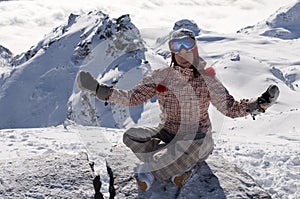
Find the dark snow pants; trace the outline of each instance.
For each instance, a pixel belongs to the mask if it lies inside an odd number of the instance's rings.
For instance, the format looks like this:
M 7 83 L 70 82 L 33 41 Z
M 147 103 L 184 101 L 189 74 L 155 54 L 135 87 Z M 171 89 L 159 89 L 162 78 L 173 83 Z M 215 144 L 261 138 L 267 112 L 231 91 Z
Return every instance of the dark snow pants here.
M 193 167 L 198 162 L 204 161 L 212 152 L 214 145 L 211 132 L 207 133 L 187 134 L 175 135 L 169 134 L 166 130 L 155 127 L 136 127 L 128 129 L 124 134 L 123 139 L 124 144 L 130 148 L 141 161 L 147 164 L 149 169 L 157 180 L 161 181 L 170 179 L 172 176 L 181 174 Z

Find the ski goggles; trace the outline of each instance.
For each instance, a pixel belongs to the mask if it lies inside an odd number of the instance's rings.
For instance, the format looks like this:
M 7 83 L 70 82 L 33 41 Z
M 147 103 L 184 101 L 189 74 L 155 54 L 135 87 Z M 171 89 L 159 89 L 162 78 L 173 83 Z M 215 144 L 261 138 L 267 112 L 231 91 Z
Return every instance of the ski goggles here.
M 179 53 L 182 48 L 183 48 L 188 51 L 190 51 L 195 47 L 196 43 L 195 39 L 189 37 L 186 37 L 178 39 L 173 39 L 169 41 L 169 47 L 170 51 L 175 53 Z

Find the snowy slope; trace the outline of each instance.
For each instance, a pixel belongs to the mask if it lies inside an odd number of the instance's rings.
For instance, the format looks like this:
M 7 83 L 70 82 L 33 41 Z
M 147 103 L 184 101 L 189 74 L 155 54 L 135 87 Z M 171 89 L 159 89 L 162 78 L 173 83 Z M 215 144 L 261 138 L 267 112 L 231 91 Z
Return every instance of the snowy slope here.
M 275 14 L 271 15 L 268 19 L 258 23 L 258 24 L 244 28 L 237 32 L 241 33 L 253 34 L 259 34 L 264 36 L 275 37 L 283 39 L 296 39 L 300 37 L 300 2 L 299 0 L 295 3 L 291 3 L 290 5 L 280 8 Z
M 143 58 L 143 45 L 141 40 L 138 36 L 138 31 L 130 21 L 130 18 L 126 15 L 122 16 L 118 19 L 111 19 L 103 13 L 94 11 L 81 16 L 71 14 L 67 24 L 56 28 L 34 47 L 25 53 L 17 56 L 12 60 L 13 69 L 9 78 L 2 76 L 0 94 L 0 112 L 7 113 L 1 117 L 0 128 L 25 127 L 35 127 L 55 125 L 62 123 L 66 119 L 67 113 L 67 102 L 72 93 L 73 85 L 77 72 L 80 68 L 91 71 L 94 67 L 94 74 L 108 73 L 112 70 L 116 69 L 119 63 L 117 58 L 124 56 L 119 62 L 125 64 L 135 62 L 138 66 Z M 7 106 L 7 104 L 14 104 L 14 106 Z M 130 68 L 125 68 L 126 71 L 130 70 Z M 141 52 L 136 51 L 141 48 Z M 135 43 L 130 42 L 134 39 Z

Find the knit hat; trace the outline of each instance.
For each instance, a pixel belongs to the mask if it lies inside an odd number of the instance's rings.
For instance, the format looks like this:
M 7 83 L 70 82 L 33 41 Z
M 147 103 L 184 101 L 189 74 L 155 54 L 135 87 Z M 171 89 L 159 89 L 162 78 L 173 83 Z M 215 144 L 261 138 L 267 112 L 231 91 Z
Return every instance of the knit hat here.
M 195 36 L 194 32 L 188 29 L 184 28 L 181 28 L 173 32 L 171 36 L 171 40 L 174 39 L 181 39 L 187 37 L 189 37 L 195 40 Z

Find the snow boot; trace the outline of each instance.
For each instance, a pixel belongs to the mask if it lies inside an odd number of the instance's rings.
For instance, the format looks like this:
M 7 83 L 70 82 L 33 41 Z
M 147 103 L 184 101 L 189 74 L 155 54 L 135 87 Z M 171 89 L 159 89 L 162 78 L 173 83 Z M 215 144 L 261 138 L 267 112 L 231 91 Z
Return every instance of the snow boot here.
M 148 172 L 148 167 L 144 164 L 142 165 L 137 166 L 135 173 L 135 176 L 134 176 L 140 189 L 145 192 L 149 190 L 151 186 L 154 181 L 154 177 L 152 173 L 149 170 Z
M 196 171 L 198 167 L 198 165 L 195 165 L 195 166 L 188 170 L 183 173 L 182 173 L 178 175 L 174 175 L 171 179 L 172 183 L 178 187 L 183 187 L 183 186 L 193 175 Z

